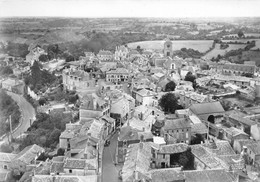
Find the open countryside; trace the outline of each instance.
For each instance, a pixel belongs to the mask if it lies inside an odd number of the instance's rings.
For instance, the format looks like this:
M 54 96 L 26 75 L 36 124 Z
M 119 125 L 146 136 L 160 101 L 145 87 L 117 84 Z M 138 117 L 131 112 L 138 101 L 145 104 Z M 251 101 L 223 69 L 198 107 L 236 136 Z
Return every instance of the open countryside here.
M 172 43 L 173 50 L 180 50 L 181 48 L 185 48 L 189 49 L 190 48 L 196 50 L 197 50 L 200 52 L 206 52 L 212 46 L 213 42 L 213 40 L 175 40 L 177 41 L 172 41 L 173 45 Z M 150 49 L 159 50 L 163 49 L 164 40 L 158 40 L 156 41 L 145 41 L 129 43 L 128 46 L 129 48 L 136 49 L 137 46 L 139 46 L 143 49 Z

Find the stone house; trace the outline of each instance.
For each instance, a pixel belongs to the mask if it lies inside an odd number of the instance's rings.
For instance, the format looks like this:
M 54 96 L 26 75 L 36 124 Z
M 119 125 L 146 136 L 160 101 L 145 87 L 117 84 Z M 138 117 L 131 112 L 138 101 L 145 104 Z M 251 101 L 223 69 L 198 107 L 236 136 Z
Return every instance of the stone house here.
M 16 154 L 8 153 L 6 153 L 0 152 L 0 171 L 5 170 L 10 170 L 11 168 L 11 163 L 13 159 L 17 156 Z
M 211 100 L 210 96 L 208 95 L 199 94 L 195 92 L 192 92 L 182 91 L 179 93 L 180 99 L 180 105 L 184 107 L 184 108 L 188 108 L 190 105 L 195 104 L 206 102 L 210 102 Z
M 128 81 L 128 80 L 130 76 L 129 70 L 128 70 L 124 68 L 116 68 L 118 69 L 107 71 L 106 74 L 106 81 L 107 81 L 111 82 L 115 84 L 118 84 Z
M 174 156 L 172 155 L 176 154 L 179 154 L 184 152 L 187 151 L 188 147 L 189 147 L 187 144 L 183 143 L 179 143 L 177 144 L 163 145 L 158 148 L 153 147 L 152 150 L 152 155 L 153 163 L 154 163 L 156 168 L 168 168 L 174 165 L 173 163 L 174 159 L 173 160 Z
M 191 140 L 191 127 L 190 120 L 187 118 L 179 118 L 175 119 L 167 118 L 166 117 L 164 125 L 162 129 L 162 134 L 165 138 L 166 143 L 184 143 L 189 144 Z M 171 138 L 174 138 L 174 141 L 171 141 Z
M 117 46 L 115 52 L 115 59 L 116 61 L 120 61 L 126 59 L 128 57 L 129 51 L 127 47 L 123 46 Z
M 18 154 L 14 159 L 13 157 L 11 164 L 11 168 L 14 170 L 18 170 L 20 172 L 25 172 L 27 168 L 27 166 L 35 163 L 37 159 L 38 156 L 45 151 L 44 148 L 41 147 L 35 144 L 30 146 L 29 146 L 25 148 L 19 153 Z
M 102 61 L 108 61 L 113 60 L 114 55 L 113 54 L 111 51 L 102 50 L 101 49 L 97 55 L 98 59 Z
M 78 90 L 76 91 L 83 90 L 87 90 L 92 88 L 96 86 L 96 80 L 92 77 L 92 73 L 89 73 L 82 70 L 72 69 L 66 69 L 62 71 L 63 84 L 64 88 L 70 90 Z

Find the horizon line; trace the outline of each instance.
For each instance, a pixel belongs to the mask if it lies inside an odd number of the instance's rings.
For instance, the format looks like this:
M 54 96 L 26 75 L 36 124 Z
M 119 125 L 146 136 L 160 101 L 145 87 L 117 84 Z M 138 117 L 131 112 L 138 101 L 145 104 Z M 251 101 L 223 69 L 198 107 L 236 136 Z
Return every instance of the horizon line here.
M 163 18 L 167 19 L 172 18 L 184 18 L 188 19 L 197 18 L 197 19 L 204 18 L 210 18 L 214 19 L 219 18 L 260 18 L 260 15 L 254 16 L 220 16 L 200 16 L 196 17 L 188 16 L 187 17 L 183 16 L 167 17 L 156 17 L 142 16 L 138 17 L 124 16 L 95 16 L 97 17 L 93 16 L 94 17 L 90 16 L 33 16 L 29 15 L 31 16 L 0 16 L 0 20 L 2 18 L 94 18 L 92 19 L 101 18 L 129 18 L 133 19 L 140 18 L 155 18 L 153 19 L 159 18 Z

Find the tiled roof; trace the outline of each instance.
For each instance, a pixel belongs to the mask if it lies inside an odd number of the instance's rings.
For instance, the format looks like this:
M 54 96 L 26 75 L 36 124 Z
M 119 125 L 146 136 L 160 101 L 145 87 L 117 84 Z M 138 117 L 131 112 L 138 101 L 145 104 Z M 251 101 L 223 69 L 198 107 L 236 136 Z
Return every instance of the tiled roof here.
M 53 162 L 51 165 L 50 169 L 50 173 L 63 173 L 64 171 L 64 166 L 63 168 L 64 164 L 63 162 Z
M 202 102 L 206 102 L 208 97 L 207 95 L 202 95 L 195 92 L 190 92 L 184 91 L 179 93 L 181 94 L 179 95 L 182 95 L 186 97 L 187 98 L 189 98 L 196 101 L 201 103 Z
M 179 143 L 177 144 L 173 144 L 161 146 L 159 150 L 159 153 L 169 154 L 180 153 L 185 152 L 188 148 L 189 146 L 187 144 L 183 143 Z
M 198 115 L 207 114 L 220 113 L 224 112 L 224 110 L 222 106 L 219 101 L 215 101 L 217 102 L 209 102 L 194 104 L 191 105 L 190 108 L 191 111 Z
M 204 134 L 208 132 L 208 129 L 204 123 L 195 123 L 197 124 L 192 124 L 191 127 L 191 132 L 194 133 L 200 134 Z
M 84 169 L 86 166 L 86 159 L 79 159 L 67 158 L 64 163 L 64 168 L 75 169 Z
M 98 166 L 97 159 L 95 158 L 91 159 L 86 159 L 86 166 L 88 170 L 94 170 L 98 169 Z
M 185 181 L 185 177 L 183 171 L 179 171 L 181 170 L 178 168 L 167 168 L 165 169 L 156 169 L 150 170 L 152 181 L 153 182 L 160 182 L 181 181 Z
M 0 162 L 10 162 L 18 155 L 16 154 L 8 153 L 0 152 Z
M 128 70 L 124 68 L 118 68 L 114 70 L 107 71 L 106 74 L 129 74 L 129 70 Z
M 219 156 L 222 155 L 234 155 L 235 153 L 228 141 L 219 140 L 215 142 L 215 143 L 217 147 L 217 149 L 211 149 L 211 153 L 212 152 Z
M 166 130 L 181 129 L 186 128 L 190 128 L 191 126 L 189 120 L 188 120 L 185 118 L 180 118 L 176 119 L 167 119 L 165 120 L 164 129 Z
M 249 137 L 248 134 L 241 130 L 234 127 L 227 128 L 223 127 L 222 129 L 227 133 L 232 136 L 235 137 L 233 136 L 244 135 Z
M 214 169 L 210 170 L 206 170 L 198 171 L 200 170 L 188 171 L 184 171 L 185 178 L 185 182 L 234 182 L 234 181 L 231 175 L 223 169 Z
M 100 50 L 98 54 L 99 55 L 107 55 L 112 56 L 113 55 L 112 52 L 107 50 L 108 51 L 104 50 Z
M 45 150 L 41 147 L 35 144 L 30 146 L 29 146 L 23 149 L 13 160 L 18 160 L 22 161 L 27 164 L 28 164 L 35 159 L 36 156 L 40 153 L 44 151 Z
M 257 122 L 249 119 L 247 118 L 243 118 L 240 116 L 236 114 L 232 114 L 228 117 L 235 120 L 243 124 L 245 124 L 249 126 L 251 126 L 257 124 Z
M 105 123 L 105 122 L 101 120 L 97 120 L 95 119 L 93 123 L 91 125 L 88 131 L 88 133 L 90 133 L 92 137 L 99 139 L 101 138 Z
M 79 176 L 74 175 L 70 176 L 68 175 L 60 176 L 62 175 L 57 176 L 47 175 L 36 175 L 32 177 L 32 182 L 97 182 L 99 176 L 95 175 Z
M 235 170 L 237 169 L 242 170 L 244 166 L 245 162 L 242 156 L 241 158 L 241 155 L 237 155 L 237 154 L 235 155 L 226 155 L 218 156 L 218 158 L 222 160 L 224 162 L 225 162 L 228 167 L 231 166 L 233 170 L 234 168 Z
M 132 144 L 130 145 L 128 150 L 126 156 L 124 164 L 122 171 L 122 175 L 123 181 L 132 181 L 136 172 L 138 172 L 138 176 L 141 175 L 149 179 L 150 178 L 150 174 L 148 172 L 150 168 L 151 154 L 151 147 L 150 142 L 145 142 L 147 143 L 142 143 Z

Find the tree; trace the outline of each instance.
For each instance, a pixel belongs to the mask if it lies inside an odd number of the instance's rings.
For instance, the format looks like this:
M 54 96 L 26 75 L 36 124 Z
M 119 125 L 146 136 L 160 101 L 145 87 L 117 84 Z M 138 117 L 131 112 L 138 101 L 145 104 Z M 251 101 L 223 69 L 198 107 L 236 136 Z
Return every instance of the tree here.
M 64 156 L 65 152 L 65 149 L 61 148 L 60 147 L 57 151 L 57 156 Z
M 232 102 L 227 100 L 220 100 L 220 102 L 225 111 L 226 111 L 230 110 L 232 106 Z
M 33 89 L 36 88 L 37 84 L 40 85 L 41 85 L 41 72 L 40 67 L 38 61 L 34 61 L 33 66 L 31 68 L 31 81 L 32 81 L 31 83 L 33 87 Z
M 74 56 L 70 55 L 68 55 L 65 60 L 67 62 L 75 61 L 75 60 Z
M 239 30 L 237 34 L 239 38 L 245 37 L 244 36 L 244 34 L 242 30 Z
M 166 92 L 170 91 L 174 91 L 176 86 L 175 82 L 174 81 L 170 81 L 170 82 L 166 84 L 165 89 Z
M 196 81 L 196 76 L 194 75 L 190 72 L 189 71 L 186 75 L 184 80 L 186 81 L 190 81 L 190 82 L 194 83 L 195 79 Z
M 194 157 L 191 151 L 191 150 L 190 146 L 186 151 L 180 154 L 179 159 L 179 164 L 182 165 L 184 170 L 194 170 L 195 168 L 194 161 Z
M 8 75 L 13 74 L 13 70 L 10 66 L 7 66 L 0 68 L 0 71 L 2 75 Z
M 46 99 L 44 98 L 40 98 L 38 102 L 39 102 L 39 106 L 40 104 L 41 106 L 45 104 L 46 103 Z
M 49 60 L 47 55 L 43 54 L 39 56 L 39 61 L 43 62 L 47 62 Z
M 173 93 L 168 93 L 164 95 L 159 99 L 159 105 L 165 113 L 174 113 L 176 109 L 177 110 L 179 108 L 178 104 L 178 100 L 177 99 Z

